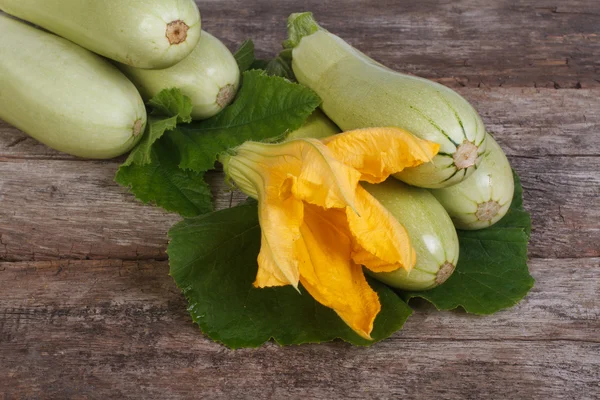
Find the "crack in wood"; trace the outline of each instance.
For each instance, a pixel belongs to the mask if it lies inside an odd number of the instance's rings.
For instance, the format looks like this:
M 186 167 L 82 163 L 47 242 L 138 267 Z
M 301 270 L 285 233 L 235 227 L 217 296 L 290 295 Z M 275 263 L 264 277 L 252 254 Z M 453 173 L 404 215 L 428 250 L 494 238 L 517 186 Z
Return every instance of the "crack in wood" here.
M 12 148 L 25 141 L 29 138 L 27 137 L 23 137 L 19 138 L 5 146 L 5 148 Z

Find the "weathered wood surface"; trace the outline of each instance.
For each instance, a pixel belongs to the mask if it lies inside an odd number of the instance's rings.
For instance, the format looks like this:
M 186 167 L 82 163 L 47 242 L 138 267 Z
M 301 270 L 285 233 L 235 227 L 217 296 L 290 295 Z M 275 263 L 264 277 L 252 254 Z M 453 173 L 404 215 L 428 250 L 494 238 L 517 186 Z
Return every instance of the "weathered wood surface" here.
M 479 109 L 489 131 L 493 132 L 524 181 L 526 208 L 532 212 L 534 228 L 530 250 L 532 272 L 537 286 L 518 307 L 485 318 L 458 312 L 437 312 L 423 302 L 413 303 L 417 311 L 401 332 L 371 348 L 356 348 L 340 343 L 283 348 L 270 344 L 256 350 L 231 351 L 203 337 L 187 315 L 185 302 L 168 274 L 165 233 L 178 217 L 141 204 L 111 180 L 120 161 L 84 161 L 53 151 L 0 121 L 0 399 L 111 398 L 177 399 L 190 398 L 314 399 L 353 398 L 481 398 L 600 399 L 600 123 L 600 5 L 596 0 L 544 3 L 534 0 L 514 2 L 474 0 L 413 2 L 354 0 L 342 2 L 209 0 L 201 3 L 204 28 L 222 39 L 232 48 L 251 36 L 263 57 L 276 54 L 285 35 L 285 19 L 290 12 L 312 10 L 325 27 L 389 66 L 436 80 L 456 89 Z M 240 194 L 224 192 L 221 173 L 211 174 L 218 209 L 240 201 Z
M 163 259 L 167 230 L 178 218 L 157 208 L 145 207 L 112 181 L 120 160 L 98 162 L 74 159 L 46 147 L 0 121 L 0 170 L 5 174 L 0 183 L 0 195 L 5 206 L 0 212 L 0 217 L 7 223 L 1 232 L 0 260 L 20 261 L 60 258 L 80 258 Z M 600 171 L 600 99 L 595 90 L 513 89 L 459 89 L 480 110 L 488 128 L 503 146 L 523 181 L 526 205 L 533 215 L 536 233 L 532 239 L 530 254 L 535 257 L 600 257 Z M 220 208 L 229 206 L 233 195 L 225 190 L 222 175 L 215 173 L 210 176 L 215 186 L 216 206 Z M 28 186 L 23 186 L 23 176 L 27 176 Z M 233 202 L 240 201 L 240 196 L 234 196 Z
M 86 396 L 99 399 L 128 397 L 170 399 L 193 397 L 200 393 L 206 398 L 283 398 L 291 395 L 300 398 L 407 398 L 464 398 L 472 389 L 473 398 L 593 398 L 598 389 L 600 309 L 597 299 L 600 283 L 595 277 L 600 258 L 560 260 L 535 259 L 530 266 L 538 281 L 527 301 L 510 310 L 488 317 L 477 317 L 459 312 L 438 312 L 423 303 L 416 304 L 417 313 L 397 335 L 371 348 L 357 348 L 341 343 L 283 348 L 270 344 L 256 350 L 231 351 L 200 337 L 185 309 L 185 302 L 171 279 L 165 279 L 169 268 L 166 262 L 78 261 L 25 262 L 0 264 L 0 289 L 3 311 L 0 315 L 0 350 L 4 379 L 0 380 L 0 387 L 8 398 L 40 397 L 59 398 Z

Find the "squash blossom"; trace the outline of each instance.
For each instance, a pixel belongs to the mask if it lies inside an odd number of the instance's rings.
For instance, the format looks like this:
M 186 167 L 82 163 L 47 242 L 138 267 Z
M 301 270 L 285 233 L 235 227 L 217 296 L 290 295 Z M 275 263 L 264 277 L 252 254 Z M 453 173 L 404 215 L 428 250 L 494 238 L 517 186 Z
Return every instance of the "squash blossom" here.
M 348 326 L 363 337 L 369 339 L 375 319 L 381 308 L 377 293 L 370 288 L 362 270 L 362 265 L 374 272 L 390 272 L 400 268 L 411 269 L 415 264 L 415 254 L 406 231 L 388 211 L 361 186 L 358 182 L 381 183 L 391 175 L 431 160 L 439 150 L 438 144 L 422 140 L 399 128 L 370 128 L 347 132 L 324 139 L 299 139 L 277 144 L 247 142 L 220 158 L 226 174 L 243 192 L 258 200 L 259 218 L 262 234 L 257 274 L 254 286 L 259 288 L 292 285 L 298 290 L 299 283 L 320 303 L 334 310 Z

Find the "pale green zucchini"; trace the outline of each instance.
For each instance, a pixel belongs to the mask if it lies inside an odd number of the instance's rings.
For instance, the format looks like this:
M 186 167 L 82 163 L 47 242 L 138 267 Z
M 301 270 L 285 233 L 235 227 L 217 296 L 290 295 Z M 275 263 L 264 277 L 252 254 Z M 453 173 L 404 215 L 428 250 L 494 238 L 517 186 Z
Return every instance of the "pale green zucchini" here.
M 115 157 L 131 149 L 141 137 L 146 123 L 146 111 L 141 97 L 132 83 L 114 66 L 104 59 L 64 39 L 0 14 L 0 118 L 22 130 L 41 142 L 55 149 L 81 157 L 102 159 Z
M 83 47 L 113 60 L 140 68 L 164 68 L 174 65 L 190 54 L 198 42 L 201 32 L 200 14 L 194 0 L 41 0 L 0 0 L 0 10 L 40 26 Z
M 485 150 L 485 129 L 480 116 L 467 101 L 451 89 L 428 80 L 396 72 L 377 63 L 336 36 L 320 28 L 309 13 L 291 14 L 288 23 L 289 40 L 283 45 L 293 49 L 292 67 L 298 81 L 314 90 L 323 99 L 322 110 L 344 131 L 361 128 L 394 126 L 402 128 L 420 137 L 441 144 L 440 152 L 431 163 L 403 171 L 397 177 L 412 185 L 430 188 L 447 187 L 460 182 L 470 175 L 479 163 Z
M 494 139 L 488 135 L 487 142 L 487 149 L 482 162 L 476 171 L 469 178 L 457 185 L 443 189 L 431 190 L 432 193 L 444 207 L 454 222 L 455 226 L 460 229 L 473 230 L 486 228 L 496 223 L 507 213 L 514 195 L 514 180 L 512 170 L 508 160 L 500 147 Z
M 288 135 L 287 140 L 309 138 L 322 139 L 340 133 L 340 130 L 321 110 L 317 109 L 308 118 L 302 127 Z
M 446 281 L 454 271 L 459 255 L 459 244 L 456 231 L 449 216 L 440 203 L 427 190 L 409 186 L 393 179 L 389 179 L 385 182 L 377 185 L 363 183 L 363 185 L 406 229 L 416 253 L 416 265 L 408 274 L 403 268 L 393 272 L 372 274 L 377 279 L 393 287 L 408 290 L 427 290 L 439 285 Z
M 122 64 L 118 67 L 132 80 L 146 101 L 158 94 L 162 89 L 177 88 L 181 89 L 183 94 L 191 98 L 193 107 L 192 114 L 193 119 L 204 119 L 214 116 L 233 100 L 238 90 L 240 79 L 239 68 L 234 57 L 224 44 L 218 39 L 206 32 L 202 32 L 201 38 L 193 52 L 181 62 L 169 68 L 161 70 L 147 70 L 131 67 Z

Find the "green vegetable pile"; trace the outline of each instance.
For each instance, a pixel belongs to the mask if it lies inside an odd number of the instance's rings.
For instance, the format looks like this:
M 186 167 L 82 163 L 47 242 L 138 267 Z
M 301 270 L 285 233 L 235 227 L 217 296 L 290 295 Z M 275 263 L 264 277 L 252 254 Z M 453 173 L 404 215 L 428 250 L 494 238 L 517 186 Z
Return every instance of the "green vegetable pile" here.
M 181 215 L 184 219 L 169 230 L 169 272 L 188 300 L 190 314 L 205 335 L 232 348 L 256 347 L 272 339 L 283 345 L 324 342 L 339 338 L 356 345 L 369 345 L 398 332 L 413 312 L 408 302 L 415 297 L 424 298 L 440 310 L 463 309 L 471 314 L 488 315 L 517 304 L 534 284 L 527 267 L 527 248 L 531 230 L 530 215 L 523 209 L 521 184 L 497 142 L 486 132 L 480 117 L 464 98 L 442 85 L 387 69 L 316 24 L 310 13 L 293 14 L 288 21 L 288 38 L 281 53 L 272 60 L 256 60 L 252 40 L 247 40 L 233 56 L 214 36 L 200 30 L 199 14 L 193 0 L 174 22 L 160 22 L 144 37 L 113 34 L 114 48 L 83 35 L 81 29 L 102 34 L 102 25 L 86 19 L 76 0 L 52 1 L 45 5 L 53 17 L 42 18 L 26 6 L 27 2 L 5 1 L 0 9 L 68 38 L 69 42 L 0 14 L 0 35 L 15 35 L 18 46 L 0 46 L 0 117 L 54 148 L 82 157 L 107 158 L 132 150 L 116 174 L 116 181 L 129 189 L 140 200 Z M 351 329 L 334 310 L 313 299 L 302 286 L 253 287 L 259 266 L 257 259 L 262 243 L 257 200 L 251 199 L 233 208 L 216 211 L 205 173 L 218 168 L 218 159 L 247 142 L 276 143 L 299 138 L 325 138 L 347 130 L 395 126 L 438 145 L 440 150 L 430 163 L 406 169 L 380 185 L 363 185 L 407 230 L 416 251 L 416 265 L 410 273 L 402 269 L 390 272 L 368 273 L 368 285 L 377 293 L 381 307 L 368 340 Z M 49 68 L 43 73 L 34 67 L 17 70 L 16 65 L 32 58 Z M 91 78 L 97 81 L 94 100 L 82 93 Z M 34 99 L 26 94 L 29 80 L 38 86 L 40 95 Z M 161 51 L 146 46 L 148 40 L 160 43 Z M 49 61 L 63 56 L 72 66 Z M 31 110 L 39 110 L 39 122 L 34 121 Z M 50 105 L 44 98 L 65 98 Z M 60 18 L 78 21 L 80 25 L 63 23 Z M 99 2 L 99 10 L 110 6 L 109 2 Z M 115 65 L 94 53 L 110 58 Z M 135 24 L 132 9 L 129 22 Z M 79 113 L 64 112 L 77 108 Z

